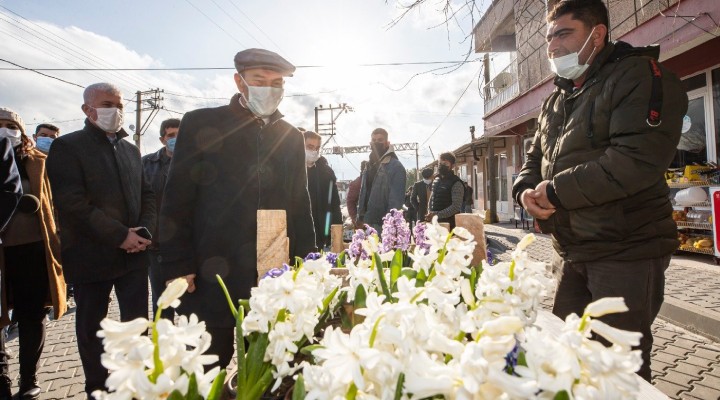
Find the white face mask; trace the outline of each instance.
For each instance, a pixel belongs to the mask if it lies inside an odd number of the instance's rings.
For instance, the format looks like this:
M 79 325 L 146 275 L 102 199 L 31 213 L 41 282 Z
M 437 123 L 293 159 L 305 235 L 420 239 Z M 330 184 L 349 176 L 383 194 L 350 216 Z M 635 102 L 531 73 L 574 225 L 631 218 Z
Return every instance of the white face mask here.
M 0 128 L 0 137 L 7 137 L 12 147 L 18 147 L 22 142 L 21 135 L 21 131 L 18 129 Z
M 432 180 L 430 179 L 423 179 L 423 182 L 428 185 L 430 185 L 432 182 Z
M 589 66 L 588 62 L 592 57 L 596 49 L 595 46 L 592 52 L 586 61 L 586 64 L 580 65 L 579 62 L 579 53 L 582 52 L 585 47 L 589 42 L 595 29 L 594 27 L 586 40 L 586 41 L 578 52 L 571 53 L 564 56 L 549 59 L 552 71 L 563 78 L 574 80 L 581 76 L 586 71 Z
M 240 76 L 248 89 L 249 99 L 246 98 L 247 107 L 252 113 L 261 118 L 267 118 L 275 112 L 283 98 L 284 92 L 283 88 L 251 86 L 247 83 L 241 75 Z M 241 91 L 241 96 L 245 97 Z
M 316 162 L 319 158 L 320 157 L 319 152 L 320 151 L 313 151 L 305 149 L 305 155 L 306 163 L 308 164 L 312 164 Z
M 107 132 L 114 133 L 118 132 L 121 128 L 123 123 L 123 114 L 121 110 L 115 107 L 109 108 L 96 108 L 97 115 L 97 119 L 95 123 L 99 128 Z

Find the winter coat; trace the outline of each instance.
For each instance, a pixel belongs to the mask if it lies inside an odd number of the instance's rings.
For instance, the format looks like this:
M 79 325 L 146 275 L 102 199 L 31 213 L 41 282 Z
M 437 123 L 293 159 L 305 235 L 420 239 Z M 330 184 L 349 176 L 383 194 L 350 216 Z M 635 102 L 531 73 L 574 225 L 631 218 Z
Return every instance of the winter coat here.
M 143 176 L 140 152 L 135 145 L 123 139 L 128 134 L 123 130 L 117 131 L 117 141 L 111 143 L 105 132 L 86 120 L 84 129 L 61 136 L 54 141 L 48 156 L 47 167 L 61 230 L 62 254 L 66 278 L 69 283 L 91 283 L 115 279 L 131 271 L 147 267 L 149 260 L 147 252 L 129 253 L 119 247 L 127 237 L 129 228 L 146 227 L 152 232 L 155 228 L 156 210 L 154 194 Z
M 417 220 L 423 221 L 428 212 L 429 198 L 429 194 L 431 191 L 431 184 L 427 184 L 422 180 L 421 180 L 414 183 L 410 197 L 410 200 L 414 207 L 417 211 Z
M 359 176 L 349 184 L 348 188 L 347 197 L 347 204 L 348 212 L 354 224 L 357 221 L 358 203 L 360 192 L 361 185 L 362 181 L 362 176 Z
M 53 195 L 46 170 L 46 155 L 35 148 L 31 148 L 22 162 L 27 173 L 31 189 L 30 193 L 39 199 L 40 207 L 37 213 L 40 225 L 40 230 L 45 248 L 49 292 L 50 296 L 47 305 L 53 307 L 54 319 L 57 319 L 64 315 L 67 310 L 66 297 L 66 286 L 61 258 L 61 249 L 53 206 Z M 8 311 L 8 300 L 3 279 L 2 296 L 2 313 L 0 317 L 0 326 L 8 325 L 10 321 Z M 5 274 L 4 252 L 0 244 L 0 264 L 1 274 Z
M 369 172 L 372 168 L 368 167 L 362 175 L 362 180 L 359 200 L 358 215 L 358 219 L 367 224 L 374 225 L 382 225 L 382 218 L 392 209 L 396 209 L 401 210 L 404 204 L 406 177 L 406 170 L 393 151 L 388 151 L 379 161 L 376 174 L 372 182 L 372 188 L 367 185 Z M 366 209 L 362 206 L 367 203 Z
M 677 77 L 656 62 L 659 52 L 658 47 L 636 48 L 622 42 L 607 44 L 589 67 L 586 80 L 577 90 L 569 80 L 556 78 L 557 88 L 543 104 L 539 120 L 539 127 L 527 156 L 527 160 L 513 186 L 513 197 L 518 201 L 524 189 L 533 188 L 543 180 L 551 180 L 547 194 L 558 210 L 546 221 L 537 221 L 544 232 L 552 234 L 555 248 L 566 260 L 578 262 L 600 260 L 633 260 L 660 257 L 672 253 L 678 246 L 676 226 L 671 217 L 672 209 L 664 173 L 675 156 L 683 118 L 687 109 L 688 99 Z M 647 121 L 653 89 L 653 75 L 658 72 L 663 75 L 658 80 L 662 88 L 661 124 L 652 127 Z
M 183 296 L 179 312 L 195 313 L 211 327 L 234 327 L 234 321 L 215 275 L 219 275 L 224 279 L 232 299 L 249 298 L 251 288 L 257 284 L 257 210 L 286 210 L 290 257 L 303 257 L 315 249 L 315 238 L 307 184 L 304 145 L 304 138 L 297 129 L 282 119 L 279 111 L 272 115 L 266 125 L 238 103 L 239 95 L 234 95 L 229 105 L 192 111 L 186 114 L 182 120 L 165 190 L 160 219 L 160 274 L 165 280 L 196 273 L 196 290 Z
M 340 208 L 340 200 L 334 172 L 324 157 L 320 157 L 313 167 L 307 168 L 308 189 L 310 197 L 311 207 L 314 224 L 316 239 L 316 244 L 318 248 L 322 248 L 331 244 L 330 230 L 330 225 L 338 224 L 342 224 L 342 216 Z
M 15 209 L 22 194 L 21 180 L 15 162 L 13 148 L 7 138 L 0 138 L 0 183 L 3 187 L 0 191 L 0 232 L 2 232 L 14 213 Z
M 156 247 L 159 239 L 158 230 L 159 211 L 162 203 L 164 189 L 168 174 L 171 157 L 167 156 L 165 146 L 155 152 L 142 157 L 144 178 L 150 185 L 155 196 L 155 201 L 157 213 L 156 224 L 156 230 L 150 233 L 153 235 L 153 243 L 152 247 Z

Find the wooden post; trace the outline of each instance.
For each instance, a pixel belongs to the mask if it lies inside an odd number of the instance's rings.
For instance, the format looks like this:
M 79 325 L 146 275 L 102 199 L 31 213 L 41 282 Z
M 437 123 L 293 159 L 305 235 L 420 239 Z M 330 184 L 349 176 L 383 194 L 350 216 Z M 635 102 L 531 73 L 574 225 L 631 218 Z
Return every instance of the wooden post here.
M 273 268 L 281 268 L 282 264 L 289 262 L 289 240 L 287 236 L 287 222 L 285 210 L 257 210 L 257 262 L 258 280 L 268 271 Z
M 482 216 L 478 214 L 465 213 L 455 214 L 456 226 L 465 228 L 473 235 L 477 244 L 474 251 L 471 266 L 475 266 L 480 265 L 483 259 L 486 259 L 487 255 L 486 250 L 486 243 L 484 233 L 484 225 Z
M 343 224 L 332 224 L 331 227 L 331 251 L 334 253 L 340 253 L 344 250 L 343 231 Z

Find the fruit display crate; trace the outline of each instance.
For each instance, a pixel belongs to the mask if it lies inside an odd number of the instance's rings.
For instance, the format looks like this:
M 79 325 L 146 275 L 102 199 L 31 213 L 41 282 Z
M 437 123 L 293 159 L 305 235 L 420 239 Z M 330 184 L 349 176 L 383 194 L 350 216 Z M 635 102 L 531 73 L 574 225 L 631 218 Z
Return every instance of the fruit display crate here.
M 668 187 L 671 188 L 676 189 L 680 189 L 692 187 L 701 187 L 714 185 L 707 181 L 689 181 L 687 182 L 674 182 L 668 183 Z
M 695 248 L 692 246 L 688 246 L 682 245 L 678 247 L 679 252 L 680 251 L 689 252 L 702 254 L 713 255 L 714 255 L 714 250 L 711 246 L 711 248 Z
M 694 222 L 680 221 L 676 221 L 676 222 L 678 229 L 695 229 L 708 230 L 712 230 L 712 224 L 708 222 Z

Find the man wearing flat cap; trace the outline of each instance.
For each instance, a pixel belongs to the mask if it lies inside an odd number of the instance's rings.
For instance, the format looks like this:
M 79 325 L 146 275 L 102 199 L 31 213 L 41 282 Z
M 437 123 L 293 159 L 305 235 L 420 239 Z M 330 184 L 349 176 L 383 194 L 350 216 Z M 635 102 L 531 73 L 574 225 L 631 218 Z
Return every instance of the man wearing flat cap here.
M 251 289 L 257 282 L 256 242 L 257 238 L 257 209 L 286 210 L 288 235 L 290 240 L 290 257 L 303 257 L 315 249 L 315 238 L 307 185 L 303 135 L 283 119 L 277 108 L 283 97 L 284 76 L 292 76 L 295 67 L 279 55 L 263 49 L 247 49 L 234 56 L 237 73 L 233 77 L 239 91 L 226 106 L 191 111 L 183 116 L 168 176 L 160 217 L 160 252 L 159 261 L 161 273 L 166 280 L 185 276 L 190 285 L 178 312 L 187 314 L 194 313 L 207 324 L 213 340 L 207 354 L 217 354 L 221 368 L 227 367 L 233 353 L 235 323 L 215 275 L 220 275 L 227 284 L 231 299 L 249 298 Z

